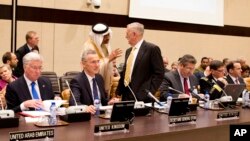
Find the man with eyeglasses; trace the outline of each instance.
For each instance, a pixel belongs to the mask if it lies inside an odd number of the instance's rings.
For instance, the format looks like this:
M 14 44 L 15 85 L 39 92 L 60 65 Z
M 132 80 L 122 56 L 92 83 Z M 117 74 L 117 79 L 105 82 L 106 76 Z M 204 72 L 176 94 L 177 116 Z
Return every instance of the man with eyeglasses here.
M 43 100 L 54 99 L 54 94 L 52 89 L 52 85 L 49 79 L 41 76 L 41 72 L 43 63 L 43 58 L 38 54 L 34 52 L 30 52 L 23 57 L 23 61 L 24 75 L 19 78 L 15 81 L 7 85 L 5 99 L 6 97 L 7 104 L 7 108 L 10 109 L 14 110 L 14 112 L 19 112 L 27 110 L 39 110 L 44 109 L 44 106 L 42 102 Z
M 216 60 L 212 60 L 210 64 L 210 68 L 211 74 L 206 77 L 201 78 L 199 82 L 200 86 L 200 92 L 204 94 L 209 93 L 210 95 L 210 100 L 214 100 L 215 99 L 220 98 L 223 92 L 224 87 L 227 83 L 227 82 L 224 75 L 225 73 L 225 67 L 222 61 Z
M 177 70 L 165 73 L 163 81 L 160 87 L 161 95 L 160 99 L 162 100 L 160 101 L 165 101 L 167 97 L 168 93 L 174 94 L 173 95 L 173 97 L 189 97 L 190 95 L 190 89 L 197 88 L 198 86 L 198 82 L 197 78 L 193 74 L 195 68 L 196 60 L 192 55 L 186 54 L 179 60 L 179 64 L 178 65 Z M 170 90 L 169 87 L 171 87 L 176 90 Z

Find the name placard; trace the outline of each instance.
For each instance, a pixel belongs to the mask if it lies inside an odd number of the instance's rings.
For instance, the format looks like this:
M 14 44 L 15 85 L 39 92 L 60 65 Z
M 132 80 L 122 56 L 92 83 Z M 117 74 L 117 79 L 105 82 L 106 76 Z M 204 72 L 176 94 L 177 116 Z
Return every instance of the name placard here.
M 231 111 L 219 112 L 217 115 L 217 119 L 221 119 L 232 118 L 233 117 L 238 118 L 240 116 L 240 112 L 237 110 L 233 110 L 235 111 Z
M 10 141 L 23 140 L 39 139 L 48 137 L 52 138 L 50 137 L 54 137 L 54 129 L 44 129 L 46 130 L 42 130 L 26 131 L 10 132 L 9 135 Z
M 110 122 L 112 123 L 105 124 L 95 125 L 94 132 L 94 133 L 103 132 L 114 131 L 118 130 L 122 130 L 127 129 L 128 131 L 129 127 L 129 122 Z
M 174 116 L 169 116 L 168 120 L 169 122 L 169 124 L 178 123 L 189 122 L 196 121 L 197 118 L 195 114 L 190 114 L 188 115 Z

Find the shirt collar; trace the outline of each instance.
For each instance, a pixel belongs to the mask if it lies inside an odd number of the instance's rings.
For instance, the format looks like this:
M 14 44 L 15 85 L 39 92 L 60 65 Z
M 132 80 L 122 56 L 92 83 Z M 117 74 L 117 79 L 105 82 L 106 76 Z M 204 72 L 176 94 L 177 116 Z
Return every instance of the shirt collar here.
M 94 78 L 96 77 L 92 77 L 85 72 L 86 75 L 89 82 L 92 82 L 93 78 Z
M 32 50 L 32 48 L 28 43 L 27 45 L 30 51 Z
M 28 86 L 30 86 L 33 81 L 32 81 L 28 79 L 26 75 L 24 73 L 24 78 Z M 34 81 L 38 86 L 38 84 L 37 79 L 36 81 Z
M 143 39 L 142 39 L 138 42 L 137 43 L 134 47 L 139 50 L 143 41 Z

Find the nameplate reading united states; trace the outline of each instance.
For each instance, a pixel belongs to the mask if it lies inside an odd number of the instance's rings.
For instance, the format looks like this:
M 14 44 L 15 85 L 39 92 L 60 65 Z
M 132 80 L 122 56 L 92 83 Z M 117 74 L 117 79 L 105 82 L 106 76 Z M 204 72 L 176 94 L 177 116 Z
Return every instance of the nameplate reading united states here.
M 177 123 L 190 122 L 196 121 L 196 115 L 192 114 L 190 114 L 188 115 L 174 116 L 169 116 L 168 121 L 169 119 L 169 124 Z
M 53 138 L 54 136 L 54 129 L 47 129 L 43 130 L 39 130 L 29 131 L 25 131 L 11 132 L 9 133 L 10 141 L 25 140 L 37 139 L 48 138 L 46 137 Z
M 94 132 L 94 133 L 103 132 L 113 131 L 120 130 L 124 130 L 124 129 L 128 130 L 129 128 L 129 122 L 110 122 L 112 123 L 105 124 L 95 125 Z
M 234 118 L 239 118 L 240 114 L 241 113 L 237 110 L 233 110 L 235 111 L 231 111 L 219 112 L 217 115 L 217 119 L 226 119 L 231 118 L 229 119 Z

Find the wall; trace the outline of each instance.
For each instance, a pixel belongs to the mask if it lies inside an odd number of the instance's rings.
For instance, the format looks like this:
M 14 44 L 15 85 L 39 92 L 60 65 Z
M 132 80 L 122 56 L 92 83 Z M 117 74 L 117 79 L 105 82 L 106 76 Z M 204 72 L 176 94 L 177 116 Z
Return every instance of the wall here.
M 60 75 L 67 71 L 74 70 L 80 70 L 80 54 L 83 43 L 88 37 L 88 33 L 92 24 L 68 24 L 64 23 L 42 22 L 23 20 L 19 20 L 17 23 L 17 40 L 16 44 L 17 48 L 21 46 L 25 43 L 25 33 L 30 30 L 34 30 L 39 34 L 40 40 L 39 45 L 41 52 L 45 59 L 45 63 L 44 70 L 51 70 L 56 72 Z M 146 28 L 144 39 L 160 46 L 163 55 L 168 57 L 170 62 L 177 60 L 181 56 L 187 53 L 192 54 L 200 61 L 200 58 L 204 56 L 210 56 L 217 60 L 226 57 L 233 59 L 240 57 L 245 57 L 249 64 L 250 58 L 249 53 L 250 40 L 249 36 L 225 35 L 216 34 L 198 33 L 182 31 L 166 30 L 160 30 L 152 28 Z M 118 1 L 116 0 L 102 0 L 102 5 L 100 9 L 95 9 L 86 5 L 86 0 L 35 0 L 18 0 L 18 5 L 41 8 L 62 9 L 83 12 L 92 12 L 98 14 L 108 13 L 122 16 L 126 16 L 128 13 L 129 0 Z M 250 16 L 246 13 L 250 13 L 250 1 L 246 0 L 225 0 L 225 25 L 241 28 L 242 27 L 250 28 Z M 0 32 L 1 36 L 0 41 L 0 54 L 10 50 L 11 42 L 11 21 L 7 19 L 1 19 L 0 15 Z M 129 47 L 125 38 L 125 25 L 128 23 L 124 23 L 124 26 L 113 26 L 112 28 L 113 34 L 111 42 L 112 48 L 122 48 L 124 52 Z M 89 21 L 99 21 L 100 17 L 91 16 L 93 17 L 80 17 L 79 20 L 82 20 L 87 23 Z M 11 5 L 11 0 L 0 0 L 0 5 Z M 119 64 L 124 61 L 124 55 L 117 60 Z M 31 14 L 38 15 L 41 13 L 30 13 Z M 249 35 L 249 30 L 247 30 L 247 35 Z M 111 21 L 115 23 L 120 21 Z M 193 30 L 197 27 L 194 25 Z M 163 26 L 169 26 L 167 24 Z M 153 27 L 158 25 L 152 25 Z M 182 24 L 180 24 L 180 29 Z

